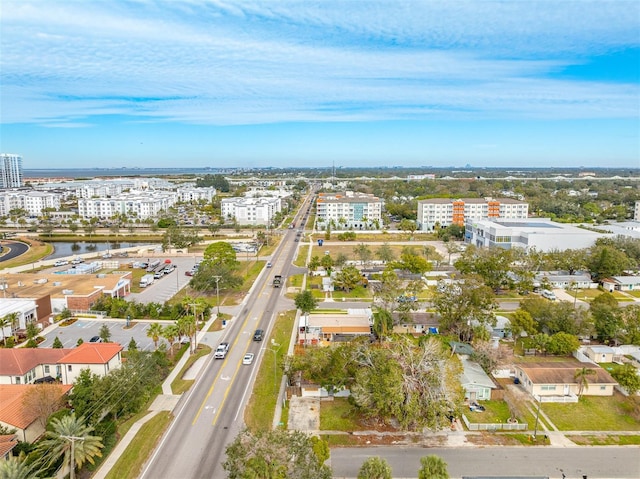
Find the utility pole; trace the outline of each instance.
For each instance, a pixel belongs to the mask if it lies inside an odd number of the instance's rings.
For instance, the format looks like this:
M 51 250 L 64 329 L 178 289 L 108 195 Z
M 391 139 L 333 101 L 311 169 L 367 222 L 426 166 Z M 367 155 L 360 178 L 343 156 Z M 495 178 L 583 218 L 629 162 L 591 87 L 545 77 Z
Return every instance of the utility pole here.
M 217 316 L 219 319 L 220 315 L 220 311 L 219 292 L 219 280 L 223 277 L 218 275 L 213 276 L 213 277 L 216 283 L 216 289 L 217 309 Z
M 60 435 L 60 437 L 70 441 L 71 445 L 70 450 L 70 465 L 69 463 L 70 471 L 70 479 L 75 479 L 75 441 L 82 441 L 86 439 L 83 437 L 72 436 Z

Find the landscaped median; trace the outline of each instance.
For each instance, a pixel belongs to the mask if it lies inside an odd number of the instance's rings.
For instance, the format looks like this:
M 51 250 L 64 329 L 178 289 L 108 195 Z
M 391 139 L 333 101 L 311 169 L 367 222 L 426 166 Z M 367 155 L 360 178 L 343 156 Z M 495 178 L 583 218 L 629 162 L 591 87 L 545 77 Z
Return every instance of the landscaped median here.
M 198 359 L 211 353 L 211 348 L 206 345 L 199 344 L 196 353 L 190 356 L 185 363 L 181 371 L 171 385 L 172 392 L 177 395 L 186 392 L 194 382 L 195 380 L 183 379 L 184 375 L 195 362 Z

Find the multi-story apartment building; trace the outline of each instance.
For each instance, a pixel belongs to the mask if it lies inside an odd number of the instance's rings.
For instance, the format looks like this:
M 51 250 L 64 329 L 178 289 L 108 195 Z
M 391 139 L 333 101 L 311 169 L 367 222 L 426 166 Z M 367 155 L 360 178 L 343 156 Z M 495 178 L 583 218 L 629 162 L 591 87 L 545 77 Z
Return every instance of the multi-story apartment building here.
M 422 231 L 433 231 L 437 226 L 446 227 L 452 224 L 464 226 L 466 219 L 499 219 L 503 218 L 512 219 L 523 219 L 528 217 L 528 203 L 509 198 L 465 198 L 459 199 L 439 198 L 418 201 L 417 220 L 419 227 Z
M 78 199 L 78 213 L 80 217 L 87 219 L 94 217 L 103 219 L 107 219 L 119 214 L 140 219 L 152 218 L 156 217 L 162 212 L 167 210 L 177 202 L 178 195 L 174 192 L 168 192 L 150 191 L 142 193 L 140 192 L 132 192 L 126 193 L 110 198 L 82 198 Z
M 23 186 L 22 157 L 15 154 L 8 154 L 2 153 L 0 156 L 0 189 L 13 188 L 18 188 Z
M 640 201 L 636 201 L 635 203 L 634 216 L 634 220 L 636 221 L 640 221 Z
M 282 210 L 282 201 L 280 198 L 268 197 L 252 198 L 236 197 L 226 198 L 221 200 L 221 210 L 222 218 L 229 220 L 235 219 L 238 224 L 249 225 L 270 225 L 276 213 Z
M 177 189 L 178 199 L 182 202 L 196 202 L 202 200 L 209 202 L 213 200 L 217 193 L 216 188 L 212 187 L 182 187 Z
M 31 216 L 41 216 L 43 208 L 59 209 L 61 204 L 61 195 L 54 193 L 49 193 L 37 191 L 9 190 L 0 193 L 0 216 L 9 216 L 11 211 L 19 209 L 24 210 Z
M 332 226 L 337 229 L 347 229 L 352 228 L 359 229 L 368 228 L 376 224 L 379 226 L 381 222 L 382 208 L 382 200 L 370 194 L 357 192 L 347 191 L 343 193 L 319 193 L 317 200 L 317 214 L 316 219 L 318 229 L 324 229 L 328 223 L 332 223 Z

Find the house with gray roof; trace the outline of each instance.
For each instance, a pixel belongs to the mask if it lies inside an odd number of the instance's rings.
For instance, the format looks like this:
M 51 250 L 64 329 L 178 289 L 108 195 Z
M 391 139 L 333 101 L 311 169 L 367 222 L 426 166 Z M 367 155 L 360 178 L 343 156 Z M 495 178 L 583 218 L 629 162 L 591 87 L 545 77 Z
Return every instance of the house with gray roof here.
M 498 388 L 493 381 L 486 373 L 479 364 L 464 357 L 460 357 L 463 368 L 463 371 L 460 377 L 460 381 L 465 393 L 465 398 L 471 402 L 481 400 L 491 400 L 491 390 Z

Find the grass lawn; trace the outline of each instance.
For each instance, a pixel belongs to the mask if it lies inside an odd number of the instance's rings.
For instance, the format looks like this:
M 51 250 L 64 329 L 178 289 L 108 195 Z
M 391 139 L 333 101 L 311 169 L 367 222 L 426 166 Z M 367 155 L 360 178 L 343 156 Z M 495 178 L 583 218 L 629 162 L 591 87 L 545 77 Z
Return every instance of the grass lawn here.
M 180 372 L 172 383 L 171 386 L 173 394 L 181 394 L 188 390 L 191 386 L 195 380 L 188 380 L 182 379 L 184 375 L 193 364 L 196 360 L 211 353 L 211 347 L 204 345 L 198 345 L 198 348 L 195 354 L 191 355 Z
M 334 401 L 321 401 L 320 406 L 320 430 L 335 431 L 356 431 L 361 429 L 361 425 L 359 420 L 360 416 L 346 398 L 334 398 Z
M 640 298 L 640 291 L 626 291 L 626 294 L 630 295 L 636 298 Z
M 610 397 L 583 396 L 578 403 L 565 404 L 557 403 L 543 403 L 542 409 L 559 430 L 602 431 L 640 431 L 640 420 L 632 416 L 634 398 L 625 398 L 621 393 L 616 393 Z
M 259 369 L 251 397 L 245 411 L 245 422 L 249 430 L 266 430 L 271 428 L 273 420 L 278 391 L 283 374 L 282 365 L 286 356 L 288 349 L 296 311 L 288 311 L 279 314 L 275 324 L 269 341 L 265 341 L 265 345 L 269 350 L 264 351 L 263 359 L 259 365 Z M 276 350 L 276 362 L 277 366 L 274 380 L 274 354 L 271 340 L 280 345 Z
M 467 407 L 464 413 L 470 422 L 475 423 L 506 423 L 510 416 L 508 405 L 503 401 L 481 401 L 480 404 L 485 407 L 485 411 L 481 412 L 470 411 Z
M 150 454 L 154 449 L 157 443 L 168 426 L 172 418 L 172 414 L 165 412 L 160 412 L 146 423 L 140 429 L 132 441 L 123 454 L 106 476 L 107 479 L 117 479 L 127 477 L 136 477 Z
M 566 437 L 575 443 L 580 445 L 595 446 L 611 446 L 634 445 L 640 445 L 640 435 L 607 435 L 603 436 L 597 435 L 569 435 Z
M 305 267 L 306 265 L 308 252 L 309 250 L 309 245 L 301 245 L 298 250 L 298 254 L 295 260 L 294 261 L 294 265 L 298 266 L 299 267 Z
M 360 285 L 349 292 L 341 291 L 333 291 L 332 296 L 336 301 L 343 298 L 354 299 L 370 299 L 372 296 L 370 290 L 365 288 Z

